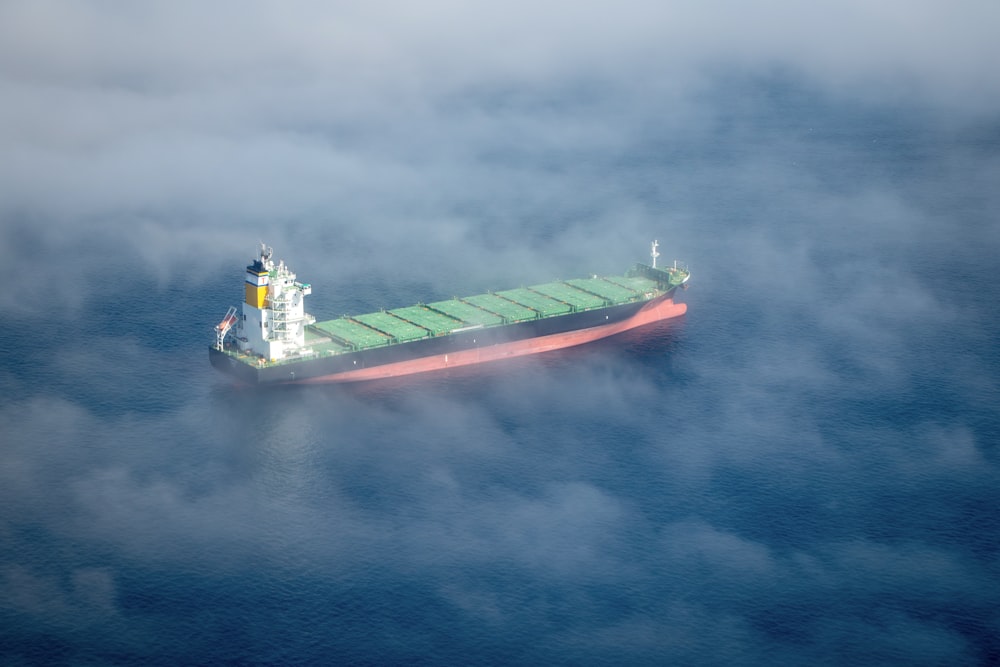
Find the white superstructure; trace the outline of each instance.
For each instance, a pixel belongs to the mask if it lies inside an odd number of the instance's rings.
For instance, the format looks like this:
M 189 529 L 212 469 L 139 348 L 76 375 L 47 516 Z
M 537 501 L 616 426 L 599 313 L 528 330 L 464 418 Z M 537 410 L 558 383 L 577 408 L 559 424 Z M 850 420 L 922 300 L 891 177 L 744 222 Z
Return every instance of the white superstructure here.
M 307 355 L 312 352 L 305 346 L 305 327 L 315 322 L 315 318 L 304 311 L 304 297 L 311 294 L 311 285 L 297 282 L 295 276 L 281 260 L 275 265 L 272 259 L 273 250 L 262 243 L 258 258 L 247 268 L 244 301 L 241 312 L 235 323 L 234 334 L 239 351 L 256 355 L 268 361 L 276 361 L 286 358 Z

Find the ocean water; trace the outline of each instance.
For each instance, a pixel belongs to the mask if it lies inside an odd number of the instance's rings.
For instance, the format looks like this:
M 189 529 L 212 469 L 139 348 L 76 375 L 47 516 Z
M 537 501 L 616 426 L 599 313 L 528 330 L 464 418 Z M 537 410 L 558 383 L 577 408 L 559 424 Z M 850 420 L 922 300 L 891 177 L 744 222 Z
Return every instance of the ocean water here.
M 42 214 L 12 224 L 5 253 L 26 256 L 20 272 L 53 288 L 35 290 L 23 279 L 23 303 L 5 315 L 0 407 L 0 662 L 7 664 L 991 664 L 1000 657 L 1000 391 L 998 281 L 1000 127 L 995 120 L 956 124 L 927 111 L 833 100 L 803 86 L 755 80 L 705 93 L 712 117 L 689 132 L 643 123 L 616 145 L 548 155 L 539 173 L 566 173 L 580 194 L 560 205 L 554 193 L 529 204 L 501 192 L 487 202 L 453 197 L 449 214 L 483 258 L 504 238 L 506 263 L 469 273 L 466 244 L 408 248 L 407 262 L 376 263 L 376 237 L 353 227 L 353 246 L 309 218 L 276 232 L 287 243 L 276 250 L 316 291 L 309 310 L 322 317 L 550 278 L 543 261 L 590 272 L 570 246 L 583 243 L 591 262 L 609 273 L 643 259 L 651 236 L 691 265 L 686 317 L 577 349 L 446 374 L 364 385 L 259 389 L 235 386 L 207 365 L 212 326 L 242 294 L 242 272 L 259 230 L 231 242 L 245 253 L 214 253 L 189 272 L 189 248 L 163 242 L 145 256 L 115 245 L 113 224 L 69 249 L 48 235 Z M 530 146 L 507 146 L 487 158 L 490 176 L 533 167 L 539 157 Z M 63 262 L 76 286 L 68 300 L 52 278 Z M 363 251 L 373 264 L 356 271 L 350 257 Z M 610 248 L 606 257 L 585 244 L 587 237 Z M 518 243 L 536 253 L 519 265 Z

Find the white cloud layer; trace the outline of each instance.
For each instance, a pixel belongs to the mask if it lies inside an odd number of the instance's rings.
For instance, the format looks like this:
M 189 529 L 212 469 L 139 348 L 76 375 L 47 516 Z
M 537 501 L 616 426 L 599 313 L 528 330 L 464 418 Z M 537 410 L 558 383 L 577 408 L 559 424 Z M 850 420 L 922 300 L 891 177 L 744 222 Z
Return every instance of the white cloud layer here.
M 77 632 L 117 638 L 125 655 L 192 661 L 169 640 L 223 660 L 201 629 L 236 608 L 246 614 L 246 655 L 288 657 L 256 643 L 271 620 L 261 589 L 335 637 L 375 618 L 364 643 L 385 650 L 375 662 L 462 662 L 461 649 L 517 634 L 519 647 L 497 646 L 496 662 L 620 660 L 624 644 L 638 662 L 788 662 L 973 662 L 998 646 L 995 530 L 996 458 L 991 441 L 1000 384 L 995 362 L 995 258 L 1000 247 L 999 79 L 996 2 L 710 2 L 528 3 L 7 1 L 0 3 L 0 228 L 7 279 L 0 294 L 10 344 L 0 374 L 0 620 L 31 649 L 42 636 L 85 660 Z M 617 272 L 643 257 L 651 237 L 695 268 L 689 315 L 681 326 L 586 353 L 533 360 L 506 372 L 387 387 L 260 393 L 224 387 L 203 359 L 211 326 L 241 294 L 242 268 L 258 240 L 267 241 L 314 289 L 310 309 L 322 318 L 591 272 Z M 430 616 L 469 633 L 443 639 Z M 325 638 L 285 642 L 308 652 Z

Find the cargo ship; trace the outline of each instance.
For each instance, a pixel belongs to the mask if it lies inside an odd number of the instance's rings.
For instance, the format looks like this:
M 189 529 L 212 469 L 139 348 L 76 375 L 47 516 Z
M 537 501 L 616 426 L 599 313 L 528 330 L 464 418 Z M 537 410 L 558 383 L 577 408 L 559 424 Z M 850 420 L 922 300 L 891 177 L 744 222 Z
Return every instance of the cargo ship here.
M 311 284 L 300 282 L 283 261 L 274 262 L 272 249 L 262 243 L 257 256 L 246 269 L 245 298 L 239 309 L 231 307 L 216 327 L 209 353 L 211 365 L 241 382 L 250 384 L 329 383 L 374 380 L 472 365 L 580 345 L 684 314 L 687 305 L 673 301 L 676 290 L 686 287 L 691 274 L 685 264 L 675 261 L 668 267 L 657 267 L 658 241 L 652 241 L 650 265 L 638 263 L 622 275 L 582 277 L 321 321 L 305 312 L 305 298 L 312 293 Z

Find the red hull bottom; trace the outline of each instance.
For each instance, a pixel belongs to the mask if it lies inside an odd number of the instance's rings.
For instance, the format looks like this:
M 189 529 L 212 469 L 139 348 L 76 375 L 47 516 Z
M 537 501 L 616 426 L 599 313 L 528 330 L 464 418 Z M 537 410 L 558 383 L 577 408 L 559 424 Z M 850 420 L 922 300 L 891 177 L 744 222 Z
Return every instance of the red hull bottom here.
M 670 299 L 652 301 L 627 320 L 595 327 L 451 353 L 431 356 L 367 368 L 342 372 L 293 382 L 299 384 L 335 383 L 374 380 L 428 372 L 494 361 L 555 350 L 587 343 L 653 323 L 683 315 L 686 311 L 686 304 L 676 304 Z

